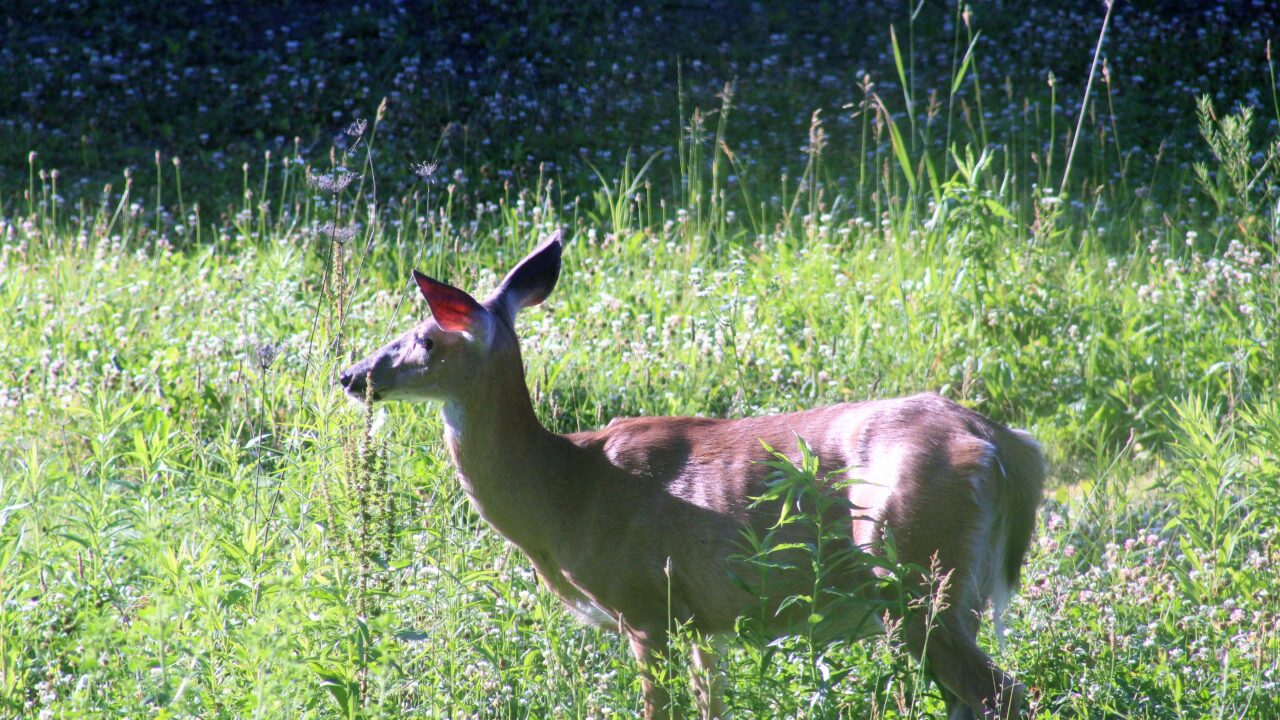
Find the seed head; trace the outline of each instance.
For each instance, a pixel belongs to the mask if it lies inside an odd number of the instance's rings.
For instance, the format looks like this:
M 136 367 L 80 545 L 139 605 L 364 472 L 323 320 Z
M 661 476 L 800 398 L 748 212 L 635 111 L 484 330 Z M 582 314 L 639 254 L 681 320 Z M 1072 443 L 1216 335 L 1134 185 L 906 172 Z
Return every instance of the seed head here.
M 822 124 L 820 116 L 821 108 L 814 111 L 811 117 L 811 124 L 809 134 L 809 144 L 805 151 L 809 154 L 815 156 L 821 155 L 827 144 L 827 136 Z

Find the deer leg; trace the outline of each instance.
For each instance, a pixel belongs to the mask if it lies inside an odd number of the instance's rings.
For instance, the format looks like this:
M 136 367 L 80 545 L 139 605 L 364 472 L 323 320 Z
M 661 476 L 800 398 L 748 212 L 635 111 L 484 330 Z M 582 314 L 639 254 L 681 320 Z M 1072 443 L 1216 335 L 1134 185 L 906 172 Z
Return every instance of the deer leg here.
M 644 715 L 645 720 L 680 720 L 680 714 L 673 710 L 670 692 L 659 682 L 654 670 L 665 663 L 668 647 L 668 637 L 665 631 L 650 632 L 627 627 L 626 631 L 631 649 L 640 667 L 643 693 Z
M 917 613 L 906 622 L 904 636 L 907 646 L 915 657 L 927 662 L 931 673 L 943 688 L 949 720 L 962 720 L 978 717 L 988 720 L 1013 720 L 1021 718 L 1023 687 L 1007 675 L 977 646 L 974 633 L 949 608 L 930 626 L 922 613 Z
M 958 696 L 939 684 L 947 712 L 947 720 L 977 720 L 976 716 L 969 706 L 962 701 Z
M 722 638 L 709 637 L 693 644 L 691 672 L 693 691 L 700 716 L 704 720 L 725 720 L 728 716 L 723 700 L 725 677 L 720 662 L 725 643 Z

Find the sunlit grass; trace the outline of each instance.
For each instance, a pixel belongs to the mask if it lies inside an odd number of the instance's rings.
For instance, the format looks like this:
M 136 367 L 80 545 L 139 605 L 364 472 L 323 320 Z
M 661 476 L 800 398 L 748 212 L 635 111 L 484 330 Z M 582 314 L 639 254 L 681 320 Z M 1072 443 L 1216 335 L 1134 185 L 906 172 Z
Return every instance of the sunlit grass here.
M 382 224 L 337 249 L 351 270 L 348 303 L 324 293 L 332 233 L 266 231 L 180 252 L 156 246 L 112 247 L 109 235 L 82 244 L 61 229 L 5 257 L 3 364 L 16 382 L 5 389 L 3 421 L 4 695 L 8 712 L 117 715 L 153 712 L 285 716 L 389 710 L 426 716 L 602 717 L 637 712 L 634 672 L 615 637 L 577 626 L 541 591 L 524 561 L 472 515 L 455 483 L 432 411 L 393 406 L 379 423 L 395 516 L 387 552 L 365 561 L 347 545 L 360 524 L 343 442 L 360 434 L 361 415 L 332 388 L 332 313 L 344 305 L 343 353 L 369 348 L 425 312 L 406 286 L 404 269 L 414 263 L 481 290 L 559 218 L 528 191 L 510 212 L 497 213 L 454 251 Z M 1001 661 L 1031 684 L 1040 711 L 1169 717 L 1273 708 L 1276 654 L 1273 532 L 1255 499 L 1275 478 L 1271 444 L 1238 447 L 1203 433 L 1247 433 L 1244 412 L 1274 425 L 1274 343 L 1266 319 L 1277 314 L 1274 264 L 1242 248 L 1207 255 L 1173 236 L 1118 257 L 1094 248 L 1076 225 L 1060 224 L 1034 237 L 984 214 L 1000 196 L 959 186 L 946 214 L 897 234 L 836 212 L 788 225 L 760 240 L 689 247 L 679 222 L 604 236 L 578 230 L 567 251 L 565 277 L 545 307 L 520 321 L 529 376 L 543 420 L 561 432 L 596 426 L 619 414 L 749 414 L 933 388 L 1038 434 L 1059 462 L 1058 482 L 1086 489 L 1051 505 Z M 897 713 L 894 696 L 915 697 L 911 671 L 874 646 L 833 649 L 824 662 L 858 667 L 816 706 L 836 714 Z M 763 715 L 804 715 L 809 663 L 800 655 L 734 656 L 735 705 Z

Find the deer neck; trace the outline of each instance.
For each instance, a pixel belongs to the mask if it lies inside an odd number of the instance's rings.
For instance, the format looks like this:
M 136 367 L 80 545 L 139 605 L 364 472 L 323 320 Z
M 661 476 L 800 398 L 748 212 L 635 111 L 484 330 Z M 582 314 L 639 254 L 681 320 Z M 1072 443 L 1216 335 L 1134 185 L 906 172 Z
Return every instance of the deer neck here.
M 498 531 L 528 552 L 537 551 L 546 545 L 547 532 L 554 527 L 557 487 L 564 473 L 555 466 L 563 456 L 564 439 L 542 427 L 534 411 L 522 371 L 499 373 L 474 387 L 467 395 L 450 399 L 443 407 L 445 438 L 464 488 L 480 515 Z

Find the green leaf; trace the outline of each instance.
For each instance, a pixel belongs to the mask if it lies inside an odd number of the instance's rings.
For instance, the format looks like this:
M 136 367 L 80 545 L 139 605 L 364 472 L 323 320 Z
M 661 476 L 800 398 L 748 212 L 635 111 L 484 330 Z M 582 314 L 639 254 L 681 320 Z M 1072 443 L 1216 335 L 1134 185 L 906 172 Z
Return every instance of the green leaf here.
M 981 31 L 977 31 L 974 35 L 967 48 L 960 67 L 957 71 L 952 83 L 950 93 L 953 96 L 957 93 L 968 72 L 969 66 L 973 58 L 973 53 L 979 38 L 981 35 Z
M 897 125 L 889 116 L 886 109 L 884 114 L 891 141 L 891 146 L 896 159 L 907 181 L 911 194 L 914 195 L 917 183 L 915 175 L 912 169 L 906 146 Z
M 907 78 L 901 50 L 894 26 L 890 25 L 891 42 L 894 60 L 898 76 L 903 92 L 906 105 L 909 115 L 913 112 L 913 105 L 910 93 L 910 86 Z

